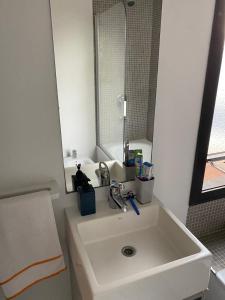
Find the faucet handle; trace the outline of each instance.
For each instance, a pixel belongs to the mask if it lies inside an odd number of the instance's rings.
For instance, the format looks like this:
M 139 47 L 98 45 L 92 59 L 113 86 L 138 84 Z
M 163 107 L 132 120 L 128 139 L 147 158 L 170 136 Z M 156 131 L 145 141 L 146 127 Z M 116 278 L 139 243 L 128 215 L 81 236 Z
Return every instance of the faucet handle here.
M 118 195 L 120 192 L 119 185 L 116 180 L 112 180 L 111 184 L 110 185 L 110 190 L 114 195 Z
M 115 180 L 114 179 L 111 181 L 110 188 L 115 188 L 119 189 L 119 183 Z
M 118 183 L 118 184 L 120 191 L 124 191 L 125 189 L 125 185 L 122 183 Z
M 119 192 L 120 196 L 124 198 L 125 190 L 125 185 L 122 183 L 117 184 L 119 185 Z
M 117 182 L 116 180 L 112 180 L 110 187 L 111 188 L 118 188 L 120 192 L 121 191 L 124 191 L 125 189 L 125 185 L 122 183 Z

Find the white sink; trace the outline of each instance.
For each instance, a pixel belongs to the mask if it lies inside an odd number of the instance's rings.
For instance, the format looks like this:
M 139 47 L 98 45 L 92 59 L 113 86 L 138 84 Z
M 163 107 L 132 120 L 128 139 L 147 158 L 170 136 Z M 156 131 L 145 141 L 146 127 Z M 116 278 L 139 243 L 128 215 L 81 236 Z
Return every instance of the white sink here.
M 154 203 L 140 208 L 142 214 L 138 217 L 131 209 L 126 214 L 108 208 L 106 202 L 99 205 L 97 214 L 83 218 L 70 209 L 66 212 L 68 223 L 68 237 L 70 248 L 70 253 L 81 291 L 84 300 L 99 299 L 115 300 L 119 299 L 168 300 L 181 300 L 205 290 L 208 285 L 211 256 L 210 252 L 199 242 L 171 212 L 161 206 L 158 201 L 154 201 Z M 136 254 L 131 257 L 124 256 L 121 251 L 126 246 L 130 246 L 136 249 Z

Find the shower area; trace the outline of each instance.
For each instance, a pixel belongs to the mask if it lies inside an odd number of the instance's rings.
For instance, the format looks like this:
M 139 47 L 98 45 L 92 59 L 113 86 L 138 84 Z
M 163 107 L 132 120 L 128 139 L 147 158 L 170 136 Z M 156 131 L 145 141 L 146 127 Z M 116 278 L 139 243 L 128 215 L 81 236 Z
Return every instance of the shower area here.
M 93 0 L 95 48 L 96 97 L 97 145 L 106 155 L 111 160 L 117 160 L 123 163 L 124 157 L 124 143 L 128 140 L 130 149 L 142 149 L 143 157 L 144 161 L 151 161 L 156 90 L 161 16 L 161 10 L 162 2 L 158 0 L 140 0 L 132 1 L 126 0 L 122 1 L 116 0 Z

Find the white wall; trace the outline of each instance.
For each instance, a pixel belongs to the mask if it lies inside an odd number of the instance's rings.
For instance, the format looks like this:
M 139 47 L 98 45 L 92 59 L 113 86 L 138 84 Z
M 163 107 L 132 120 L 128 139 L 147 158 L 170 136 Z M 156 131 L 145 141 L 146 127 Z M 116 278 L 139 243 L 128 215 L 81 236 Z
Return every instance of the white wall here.
M 95 109 L 94 71 L 93 29 L 93 19 L 92 0 L 50 0 L 52 19 L 56 69 L 58 92 L 61 126 L 63 147 L 64 151 L 69 150 L 76 149 L 79 157 L 89 157 L 94 159 L 96 140 Z
M 18 1 L 10 0 L 0 0 L 0 7 L 0 123 L 0 193 L 35 183 L 41 183 L 54 178 L 60 185 L 61 197 L 58 201 L 54 201 L 54 210 L 62 244 L 65 249 L 63 219 L 64 207 L 72 205 L 74 196 L 65 196 L 63 165 L 61 147 L 60 133 L 54 61 L 49 2 L 48 0 L 22 0 Z M 16 299 L 18 300 L 71 300 L 68 271 L 59 276 L 38 284 Z M 1 300 L 4 296 L 0 295 Z
M 156 103 L 156 107 L 153 145 L 153 160 L 155 164 L 155 173 L 156 179 L 154 191 L 156 196 L 180 218 L 184 222 L 186 221 L 194 158 L 204 84 L 213 15 L 215 0 L 163 0 L 161 34 L 159 60 L 158 85 Z

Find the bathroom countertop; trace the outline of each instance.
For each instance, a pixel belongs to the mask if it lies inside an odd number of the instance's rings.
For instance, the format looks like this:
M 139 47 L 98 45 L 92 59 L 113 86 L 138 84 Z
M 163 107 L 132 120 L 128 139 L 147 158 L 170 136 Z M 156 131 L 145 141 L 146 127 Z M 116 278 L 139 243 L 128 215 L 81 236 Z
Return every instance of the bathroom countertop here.
M 85 216 L 81 216 L 79 210 L 77 206 L 66 208 L 65 211 L 66 217 L 69 222 L 70 220 L 70 224 L 75 222 L 76 223 L 84 222 L 89 220 L 93 220 L 98 218 L 124 213 L 119 209 L 114 209 L 110 208 L 107 200 L 105 199 L 98 199 L 96 202 L 96 213 L 94 214 L 89 215 Z M 153 201 L 149 203 L 145 204 L 140 204 L 136 202 L 141 214 L 141 208 L 144 207 L 148 206 L 154 203 L 159 203 L 159 201 L 157 198 L 153 197 Z M 133 209 L 130 205 L 130 203 L 127 203 L 128 206 L 128 210 L 134 210 Z

